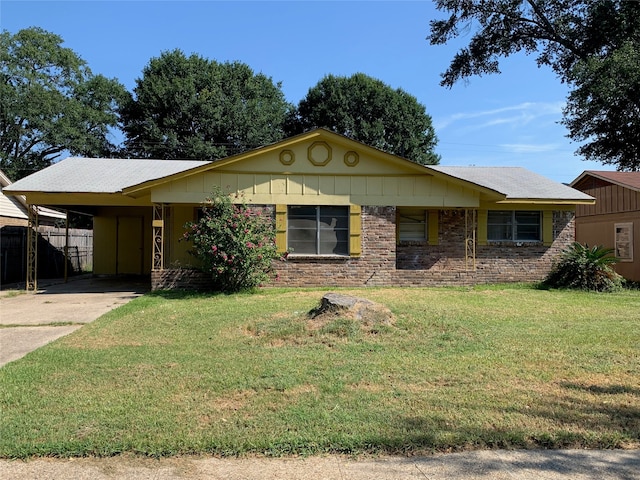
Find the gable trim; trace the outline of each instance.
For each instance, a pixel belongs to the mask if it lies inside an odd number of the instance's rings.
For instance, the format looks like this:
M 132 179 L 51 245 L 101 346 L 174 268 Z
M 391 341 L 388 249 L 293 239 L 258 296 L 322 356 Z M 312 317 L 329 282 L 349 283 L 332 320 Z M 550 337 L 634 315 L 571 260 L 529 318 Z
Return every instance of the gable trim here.
M 640 188 L 630 184 L 616 180 L 604 175 L 597 171 L 592 171 L 588 170 L 583 172 L 580 176 L 571 182 L 570 185 L 573 188 L 586 178 L 591 177 L 616 185 L 638 192 L 640 192 Z M 611 172 L 614 173 L 620 173 L 618 172 Z

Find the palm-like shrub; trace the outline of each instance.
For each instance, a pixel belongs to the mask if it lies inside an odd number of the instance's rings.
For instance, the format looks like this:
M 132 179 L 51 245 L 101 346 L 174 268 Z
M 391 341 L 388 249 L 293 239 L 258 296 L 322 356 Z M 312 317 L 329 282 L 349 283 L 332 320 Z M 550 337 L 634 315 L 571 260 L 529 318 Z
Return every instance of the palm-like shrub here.
M 548 286 L 554 288 L 567 288 L 605 292 L 613 291 L 622 287 L 623 278 L 613 270 L 612 265 L 618 262 L 613 250 L 602 246 L 591 247 L 575 242 L 563 251 L 558 262 L 552 268 L 544 283 Z

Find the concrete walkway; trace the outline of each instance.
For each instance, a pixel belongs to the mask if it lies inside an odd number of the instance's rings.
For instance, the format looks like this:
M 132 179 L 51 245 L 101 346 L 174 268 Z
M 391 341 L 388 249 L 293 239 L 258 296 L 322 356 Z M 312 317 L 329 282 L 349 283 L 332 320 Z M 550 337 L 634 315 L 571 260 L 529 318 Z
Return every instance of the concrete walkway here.
M 144 280 L 88 277 L 74 278 L 65 283 L 61 281 L 43 282 L 35 294 L 17 290 L 0 292 L 0 366 L 20 358 L 32 351 L 60 337 L 67 335 L 79 328 L 84 324 L 92 321 L 112 309 L 126 303 L 147 291 L 150 284 Z
M 403 480 L 407 479 L 456 480 L 640 480 L 640 451 L 611 450 L 603 451 L 577 450 L 535 450 L 503 451 L 497 450 L 442 454 L 424 457 L 388 457 L 356 459 L 336 455 L 302 458 L 267 459 L 263 458 L 231 459 L 182 457 L 156 460 L 130 457 L 115 457 L 102 459 L 86 458 L 58 460 L 54 459 L 41 459 L 25 461 L 0 460 L 0 478 L 7 480 L 39 479 L 44 480 L 62 479 L 91 480 L 117 479 L 136 480 L 177 480 L 182 479 L 205 480 L 249 480 Z

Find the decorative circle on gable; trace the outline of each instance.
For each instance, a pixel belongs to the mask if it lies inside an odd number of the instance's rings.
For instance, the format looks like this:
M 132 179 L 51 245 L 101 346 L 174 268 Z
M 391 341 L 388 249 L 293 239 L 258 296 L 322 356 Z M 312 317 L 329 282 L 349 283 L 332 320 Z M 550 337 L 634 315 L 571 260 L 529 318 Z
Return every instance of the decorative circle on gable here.
M 308 151 L 308 158 L 311 163 L 316 166 L 325 166 L 331 161 L 332 157 L 332 150 L 330 146 L 326 142 L 322 141 L 317 141 L 309 146 Z
M 295 153 L 291 150 L 286 149 L 286 150 L 281 151 L 280 154 L 279 159 L 282 164 L 287 165 L 292 165 L 295 161 Z
M 344 158 L 344 162 L 347 166 L 352 167 L 356 166 L 359 162 L 359 155 L 357 152 L 353 151 L 349 151 L 345 153 Z

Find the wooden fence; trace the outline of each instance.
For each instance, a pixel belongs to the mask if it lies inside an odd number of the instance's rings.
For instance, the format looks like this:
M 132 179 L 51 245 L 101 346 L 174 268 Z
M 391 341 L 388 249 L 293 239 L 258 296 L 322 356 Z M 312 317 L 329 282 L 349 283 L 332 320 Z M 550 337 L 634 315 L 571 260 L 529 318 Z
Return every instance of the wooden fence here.
M 9 283 L 22 282 L 26 280 L 27 236 L 27 227 L 5 226 L 0 229 L 0 275 L 2 284 Z M 39 226 L 38 231 L 38 278 L 58 278 L 64 276 L 65 264 L 64 248 L 66 235 L 65 228 L 46 226 Z M 93 247 L 93 230 L 69 229 L 67 274 L 72 275 L 92 271 Z

